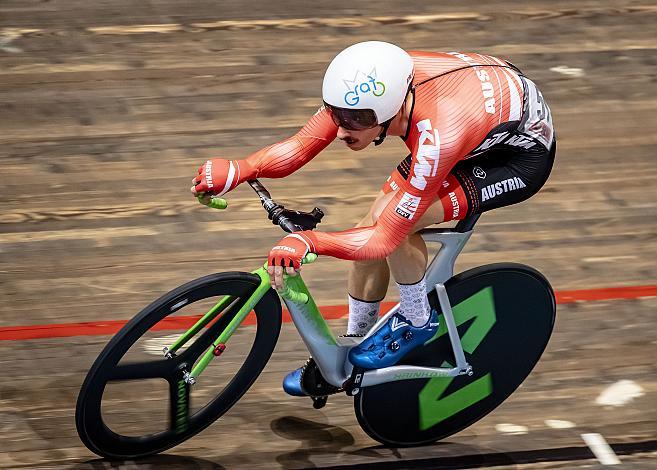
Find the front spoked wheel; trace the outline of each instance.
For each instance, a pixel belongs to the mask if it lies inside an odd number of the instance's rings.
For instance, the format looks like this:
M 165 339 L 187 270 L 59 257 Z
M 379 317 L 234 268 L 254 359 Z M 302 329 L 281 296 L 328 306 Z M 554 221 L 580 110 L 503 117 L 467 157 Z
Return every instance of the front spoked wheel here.
M 268 289 L 262 298 L 232 337 L 225 350 L 211 362 L 192 387 L 184 380 L 185 376 L 208 350 L 260 285 L 260 278 L 254 274 L 234 272 L 210 275 L 188 283 L 168 293 L 147 307 L 123 327 L 110 341 L 92 366 L 81 388 L 76 407 L 76 424 L 79 436 L 87 447 L 98 455 L 109 458 L 131 458 L 154 454 L 172 447 L 198 433 L 224 414 L 250 387 L 264 368 L 276 344 L 281 326 L 281 304 L 274 290 Z M 165 357 L 162 350 L 173 345 L 204 313 L 216 308 L 217 316 L 194 335 L 172 355 Z

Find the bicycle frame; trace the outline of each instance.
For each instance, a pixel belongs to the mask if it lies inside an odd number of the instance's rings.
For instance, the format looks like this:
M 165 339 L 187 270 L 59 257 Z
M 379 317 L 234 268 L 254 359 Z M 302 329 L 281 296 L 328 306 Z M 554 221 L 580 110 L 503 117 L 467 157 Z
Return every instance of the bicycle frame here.
M 425 241 L 441 243 L 440 249 L 427 268 L 426 277 L 428 292 L 432 289 L 436 290 L 444 321 L 438 330 L 437 335 L 448 333 L 457 366 L 450 368 L 433 368 L 403 365 L 365 371 L 360 384 L 361 388 L 398 380 L 439 377 L 452 377 L 465 374 L 472 375 L 472 368 L 466 361 L 444 284 L 453 274 L 455 260 L 472 234 L 472 230 L 460 232 L 449 229 L 426 229 L 420 232 Z M 294 276 L 284 275 L 286 290 L 280 294 L 302 339 L 327 382 L 341 388 L 354 369 L 347 357 L 348 350 L 365 338 L 346 337 L 336 338 L 320 312 L 300 275 Z M 192 384 L 213 358 L 221 354 L 228 339 L 269 288 L 269 275 L 264 267 L 253 272 L 261 279 L 260 285 L 240 309 L 223 332 L 196 364 L 190 372 L 185 372 L 185 381 Z M 207 313 L 169 348 L 164 348 L 165 356 L 174 353 L 199 331 L 221 313 L 234 299 L 228 295 Z M 375 333 L 399 308 L 399 303 L 378 320 L 366 337 Z
M 449 336 L 456 363 L 455 368 L 432 368 L 403 365 L 365 371 L 359 386 L 365 387 L 393 381 L 414 378 L 449 377 L 466 374 L 472 374 L 472 369 L 465 359 L 462 346 L 455 324 L 450 303 L 444 285 L 447 280 L 452 277 L 455 261 L 473 232 L 460 233 L 447 229 L 425 229 L 421 233 L 425 241 L 441 243 L 441 248 L 429 265 L 426 274 L 428 289 L 436 289 L 444 320 L 437 334 L 442 334 L 445 327 Z M 294 283 L 292 289 L 309 295 L 309 302 L 305 303 L 283 298 L 298 331 L 325 379 L 334 386 L 339 387 L 350 377 L 353 367 L 347 358 L 348 350 L 364 339 L 351 337 L 335 338 L 310 296 L 300 276 L 286 278 L 288 283 Z M 399 308 L 399 303 L 378 320 L 366 337 L 375 333 Z

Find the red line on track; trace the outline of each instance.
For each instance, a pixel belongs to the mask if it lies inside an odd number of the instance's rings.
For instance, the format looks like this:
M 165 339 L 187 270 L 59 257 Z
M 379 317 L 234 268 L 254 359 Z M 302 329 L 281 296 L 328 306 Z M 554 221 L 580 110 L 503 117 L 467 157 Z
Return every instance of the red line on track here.
M 113 320 L 107 321 L 16 326 L 0 327 L 0 340 L 21 340 L 81 336 L 109 335 L 117 332 L 126 324 L 128 320 Z M 556 293 L 556 300 L 558 304 L 565 304 L 580 301 L 584 302 L 593 301 L 623 299 L 635 299 L 643 297 L 657 297 L 657 285 L 645 285 L 640 286 L 616 287 L 593 289 L 562 291 Z M 190 328 L 201 316 L 196 315 L 192 316 L 181 316 L 173 318 L 165 318 L 150 331 L 165 330 L 181 330 Z M 328 320 L 344 317 L 348 312 L 348 305 L 339 305 L 321 307 L 322 316 Z M 244 324 L 249 325 L 255 324 L 255 318 L 252 312 L 246 319 Z M 384 311 L 395 305 L 395 302 L 383 302 L 381 307 Z M 283 310 L 283 322 L 292 322 L 288 311 Z

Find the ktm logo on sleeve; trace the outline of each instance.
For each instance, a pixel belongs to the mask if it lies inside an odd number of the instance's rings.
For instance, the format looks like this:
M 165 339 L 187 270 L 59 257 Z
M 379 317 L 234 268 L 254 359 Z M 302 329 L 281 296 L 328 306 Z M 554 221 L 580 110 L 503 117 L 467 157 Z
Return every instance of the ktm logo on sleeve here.
M 432 177 L 436 175 L 438 167 L 440 148 L 440 139 L 437 129 L 433 129 L 430 119 L 426 119 L 417 123 L 417 128 L 420 132 L 418 140 L 418 147 L 416 156 L 417 160 L 411 169 L 412 174 L 410 182 L 412 186 L 420 190 L 424 190 L 427 184 L 426 177 Z

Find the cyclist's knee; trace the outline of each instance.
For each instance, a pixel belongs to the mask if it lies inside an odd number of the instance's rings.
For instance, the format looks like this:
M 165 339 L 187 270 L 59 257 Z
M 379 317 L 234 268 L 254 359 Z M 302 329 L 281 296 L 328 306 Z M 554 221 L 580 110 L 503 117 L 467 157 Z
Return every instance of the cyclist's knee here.
M 370 212 L 357 223 L 355 227 L 357 228 L 360 227 L 368 227 L 374 224 L 374 220 L 373 220 L 371 212 Z

